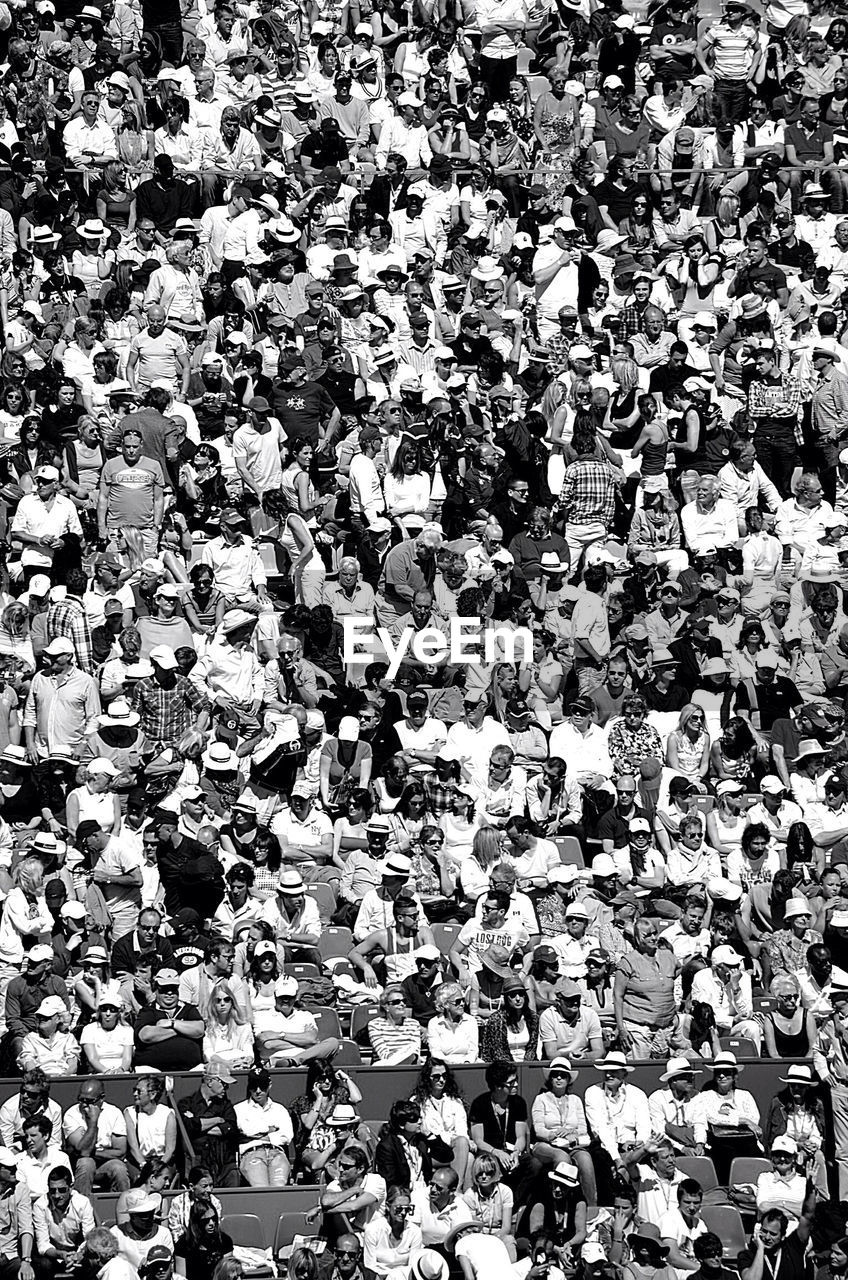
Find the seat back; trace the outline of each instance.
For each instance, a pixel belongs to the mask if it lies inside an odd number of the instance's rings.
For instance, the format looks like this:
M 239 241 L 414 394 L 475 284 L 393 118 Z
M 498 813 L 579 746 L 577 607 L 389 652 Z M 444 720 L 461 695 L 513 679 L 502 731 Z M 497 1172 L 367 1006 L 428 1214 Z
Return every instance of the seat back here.
M 287 975 L 295 977 L 299 981 L 304 978 L 316 978 L 320 976 L 320 970 L 316 964 L 305 962 L 294 962 L 283 965 L 283 972 Z
M 351 930 L 347 927 L 330 925 L 324 929 L 319 939 L 318 950 L 324 960 L 335 957 L 347 958 L 355 944 Z
M 309 886 L 307 895 L 314 899 L 318 905 L 320 919 L 326 924 L 331 920 L 337 908 L 337 902 L 335 894 L 330 885 L 325 883 L 317 883 Z M 322 957 L 325 952 L 321 951 Z M 321 949 L 319 940 L 319 951 Z
M 461 926 L 457 924 L 441 923 L 436 923 L 431 926 L 435 945 L 439 948 L 443 955 L 447 955 L 460 932 Z
M 254 1214 L 234 1214 L 221 1216 L 220 1229 L 230 1235 L 234 1244 L 241 1247 L 262 1249 L 266 1248 L 264 1233 L 260 1218 Z
M 323 1040 L 332 1037 L 340 1040 L 342 1033 L 339 1018 L 335 1009 L 327 1008 L 314 1008 L 310 1010 L 317 1023 L 319 1038 Z
M 572 836 L 563 836 L 553 839 L 559 852 L 560 859 L 563 864 L 574 866 L 582 870 L 585 866 L 582 848 L 576 837 Z
M 701 1215 L 708 1229 L 718 1235 L 723 1244 L 725 1257 L 734 1259 L 747 1245 L 747 1236 L 740 1213 L 735 1207 L 723 1205 L 703 1205 Z
M 366 1029 L 369 1022 L 380 1014 L 380 1009 L 378 1005 L 358 1005 L 352 1010 L 350 1030 L 350 1039 L 357 1044 L 368 1043 Z
M 362 1056 L 358 1045 L 352 1038 L 341 1038 L 339 1048 L 333 1059 L 334 1066 L 362 1066 Z
M 692 1178 L 698 1182 L 704 1192 L 718 1187 L 718 1179 L 712 1159 L 708 1156 L 691 1156 L 687 1157 L 677 1156 L 676 1163 L 678 1170 L 688 1178 Z
M 275 1258 L 284 1257 L 291 1252 L 293 1242 L 296 1236 L 303 1236 L 316 1237 L 320 1220 L 320 1215 L 316 1218 L 308 1220 L 306 1211 L 284 1213 L 280 1216 L 276 1227 L 273 1253 Z M 316 1206 L 318 1202 L 319 1190 L 316 1186 Z
M 748 1184 L 756 1184 L 758 1178 L 761 1173 L 768 1172 L 772 1169 L 771 1161 L 764 1157 L 735 1157 L 731 1163 L 729 1173 L 729 1185 Z
M 720 1037 L 720 1044 L 722 1049 L 731 1052 L 739 1059 L 759 1059 L 760 1055 L 756 1045 L 749 1039 L 732 1037 Z

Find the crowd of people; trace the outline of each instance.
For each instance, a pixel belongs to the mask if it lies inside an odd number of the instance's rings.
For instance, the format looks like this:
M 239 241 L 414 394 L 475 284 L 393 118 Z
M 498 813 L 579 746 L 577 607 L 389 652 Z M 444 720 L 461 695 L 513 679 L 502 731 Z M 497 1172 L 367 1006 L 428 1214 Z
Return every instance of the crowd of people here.
M 228 1235 L 221 1189 L 314 1187 L 309 1230 L 284 1264 L 290 1280 L 841 1280 L 848 1275 L 848 288 L 848 19 L 817 0 L 727 0 L 721 13 L 681 0 L 409 0 L 207 0 L 15 0 L 0 6 L 0 1066 L 0 1280 L 237 1280 L 258 1262 Z M 361 1073 L 374 1066 L 406 1082 L 377 1116 L 362 1113 Z M 110 1077 L 134 1075 L 132 1106 L 109 1101 Z M 50 1089 L 78 1076 L 78 1098 L 63 1114 Z M 97 1192 L 118 1193 L 105 1225 Z

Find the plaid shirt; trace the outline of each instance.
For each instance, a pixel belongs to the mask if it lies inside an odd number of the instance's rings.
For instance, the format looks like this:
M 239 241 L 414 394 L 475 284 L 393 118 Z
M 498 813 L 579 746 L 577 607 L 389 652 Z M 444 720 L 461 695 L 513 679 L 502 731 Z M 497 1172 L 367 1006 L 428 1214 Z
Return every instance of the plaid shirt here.
M 649 299 L 643 306 L 632 303 L 624 307 L 620 313 L 618 337 L 619 341 L 629 341 L 635 334 L 643 332 L 644 318 L 645 312 L 651 304 Z
M 443 784 L 439 781 L 437 773 L 433 771 L 424 777 L 423 783 L 428 800 L 427 808 L 433 815 L 437 819 L 444 815 L 450 809 L 454 788 L 454 783 Z
M 754 379 L 749 386 L 748 399 L 748 413 L 755 418 L 797 418 L 804 401 L 803 391 L 800 380 L 790 375 L 777 374 L 774 378 L 764 379 Z
M 560 331 L 549 338 L 545 344 L 545 349 L 549 357 L 550 376 L 554 377 L 567 371 L 568 367 L 570 348 L 572 344 L 572 340 Z
M 93 674 L 96 666 L 94 658 L 91 632 L 85 609 L 81 601 L 74 597 L 68 596 L 63 600 L 50 605 L 47 616 L 46 625 L 48 644 L 58 637 L 64 637 L 73 642 L 77 666 L 87 674 Z
M 132 693 L 132 707 L 141 715 L 141 727 L 149 744 L 160 743 L 166 746 L 175 745 L 192 726 L 199 714 L 209 708 L 209 700 L 185 677 L 178 674 L 175 686 L 165 689 L 152 677 L 145 677 L 138 681 Z
M 566 469 L 558 505 L 564 511 L 567 521 L 578 524 L 600 522 L 607 526 L 611 525 L 614 513 L 616 486 L 614 473 L 608 463 L 594 458 L 583 458 L 569 464 Z

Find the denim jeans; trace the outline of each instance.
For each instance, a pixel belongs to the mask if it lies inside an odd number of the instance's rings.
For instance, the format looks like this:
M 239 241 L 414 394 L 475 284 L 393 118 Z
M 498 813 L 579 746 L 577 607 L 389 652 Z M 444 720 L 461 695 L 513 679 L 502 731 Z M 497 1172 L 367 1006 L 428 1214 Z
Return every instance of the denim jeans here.
M 290 1177 L 290 1163 L 284 1151 L 270 1145 L 265 1145 L 250 1150 L 240 1158 L 240 1172 L 251 1187 L 283 1187 L 287 1185 Z

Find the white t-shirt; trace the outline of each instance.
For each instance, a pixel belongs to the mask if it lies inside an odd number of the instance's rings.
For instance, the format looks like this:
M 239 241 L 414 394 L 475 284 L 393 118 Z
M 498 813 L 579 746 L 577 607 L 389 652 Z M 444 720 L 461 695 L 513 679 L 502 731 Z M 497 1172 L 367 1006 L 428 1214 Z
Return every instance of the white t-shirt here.
M 524 947 L 529 940 L 529 934 L 522 924 L 514 919 L 507 919 L 503 925 L 495 929 L 487 928 L 475 919 L 471 919 L 464 924 L 457 939 L 468 946 L 465 955 L 469 971 L 476 973 L 481 967 L 483 955 L 489 946 L 494 945 L 502 946 L 511 953 L 518 947 Z
M 80 1042 L 84 1050 L 92 1049 L 106 1072 L 122 1070 L 123 1051 L 127 1046 L 132 1047 L 134 1039 L 132 1028 L 119 1022 L 110 1032 L 105 1030 L 96 1022 L 85 1025 L 80 1036 Z
M 282 427 L 276 419 L 270 419 L 270 430 L 264 433 L 257 432 L 252 425 L 246 425 L 238 428 L 233 437 L 233 457 L 246 463 L 247 468 L 260 494 L 279 489 L 282 483 L 283 470 L 280 448 L 285 438 Z
M 541 291 L 537 297 L 537 314 L 552 321 L 557 319 L 560 309 L 567 304 L 576 305 L 578 294 L 578 268 L 575 261 L 561 267 L 557 273 Z M 534 273 L 551 266 L 562 256 L 563 249 L 552 241 L 547 244 L 540 246 L 533 257 L 532 268 Z

